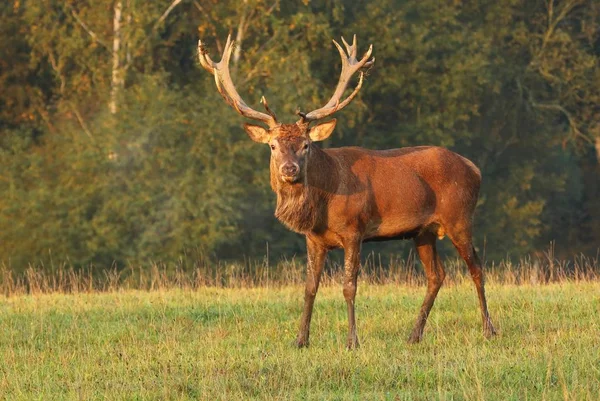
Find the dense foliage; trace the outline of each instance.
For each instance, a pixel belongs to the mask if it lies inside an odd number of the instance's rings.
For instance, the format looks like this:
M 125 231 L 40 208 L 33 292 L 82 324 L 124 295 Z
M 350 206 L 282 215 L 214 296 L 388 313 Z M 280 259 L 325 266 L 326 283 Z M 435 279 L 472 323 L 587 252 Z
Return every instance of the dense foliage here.
M 488 259 L 538 251 L 554 240 L 560 253 L 596 252 L 600 239 L 600 3 L 594 0 L 483 0 L 477 1 L 401 0 L 357 1 L 325 0 L 286 2 L 271 0 L 78 1 L 70 0 L 13 0 L 0 3 L 0 258 L 18 270 L 31 262 L 68 259 L 74 265 L 123 263 L 150 260 L 173 261 L 189 254 L 239 260 L 262 257 L 268 251 L 272 257 L 290 256 L 303 250 L 303 238 L 286 230 L 272 215 L 274 198 L 268 185 L 268 149 L 249 141 L 240 126 L 243 121 L 217 94 L 212 77 L 196 64 L 196 39 L 206 39 L 216 60 L 228 33 L 239 38 L 232 68 L 243 97 L 256 108 L 263 93 L 279 115 L 293 122 L 296 106 L 308 109 L 322 105 L 331 94 L 339 73 L 339 57 L 329 40 L 357 33 L 361 50 L 373 42 L 377 61 L 355 102 L 340 113 L 337 131 L 323 146 L 357 145 L 376 148 L 431 144 L 446 146 L 474 160 L 485 176 L 477 216 L 476 236 L 479 248 L 485 247 Z M 385 249 L 400 250 L 395 243 Z

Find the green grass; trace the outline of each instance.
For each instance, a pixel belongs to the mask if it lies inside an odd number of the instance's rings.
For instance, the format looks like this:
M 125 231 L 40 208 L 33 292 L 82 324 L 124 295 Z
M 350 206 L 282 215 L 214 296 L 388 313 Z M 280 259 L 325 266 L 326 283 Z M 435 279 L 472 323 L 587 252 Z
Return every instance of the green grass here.
M 342 400 L 397 399 L 487 400 L 600 399 L 600 282 L 567 282 L 544 285 L 488 285 L 488 298 L 493 321 L 501 333 L 493 340 L 484 340 L 474 287 L 467 281 L 442 288 L 430 317 L 422 344 L 410 346 L 406 341 L 424 294 L 424 287 L 400 285 L 358 285 L 357 314 L 361 349 L 351 352 L 344 350 L 347 324 L 345 303 L 339 286 L 324 286 L 317 297 L 309 349 L 299 350 L 292 346 L 301 312 L 303 289 L 299 286 L 276 288 L 227 289 L 201 288 L 196 290 L 134 291 L 99 293 L 21 295 L 0 299 L 0 398 L 8 400 L 98 399 L 119 400 L 205 399 L 209 400 L 286 399 Z

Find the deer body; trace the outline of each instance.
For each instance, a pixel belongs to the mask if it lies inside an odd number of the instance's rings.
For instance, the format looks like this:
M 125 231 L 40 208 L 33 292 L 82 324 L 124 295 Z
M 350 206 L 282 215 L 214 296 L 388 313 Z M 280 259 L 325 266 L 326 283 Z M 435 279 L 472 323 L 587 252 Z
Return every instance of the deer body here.
M 415 237 L 418 233 L 429 230 L 442 238 L 447 228 L 470 222 L 475 205 L 480 182 L 480 171 L 468 160 L 446 149 L 437 147 L 415 147 L 380 151 L 376 151 L 353 147 L 322 150 L 313 145 L 307 166 L 306 179 L 302 182 L 277 184 L 278 171 L 272 168 L 272 186 L 278 197 L 278 205 L 288 205 L 295 210 L 305 210 L 301 218 L 276 211 L 276 216 L 293 231 L 310 236 L 327 249 L 343 247 L 343 238 L 358 235 L 364 241 Z M 463 211 L 466 215 L 456 217 L 456 210 Z
M 244 128 L 253 141 L 270 145 L 270 184 L 277 197 L 275 216 L 290 229 L 306 236 L 307 250 L 307 268 L 304 307 L 296 344 L 300 347 L 308 345 L 312 311 L 327 253 L 334 248 L 344 248 L 344 276 L 343 291 L 348 311 L 348 348 L 358 347 L 355 319 L 355 300 L 362 242 L 403 238 L 413 238 L 427 278 L 427 291 L 409 341 L 420 342 L 426 321 L 445 276 L 444 268 L 436 249 L 436 239 L 448 236 L 468 266 L 477 290 L 485 336 L 496 334 L 487 310 L 482 267 L 472 244 L 472 221 L 482 177 L 477 167 L 467 159 L 444 148 L 427 146 L 385 150 L 369 150 L 357 147 L 321 149 L 314 144 L 330 136 L 336 125 L 335 119 L 311 126 L 311 123 L 327 117 L 346 106 L 358 92 L 363 82 L 363 68 L 373 65 L 372 46 L 360 61 L 356 57 L 357 49 L 355 36 L 352 46 L 343 41 L 346 51 L 336 42 L 342 61 L 342 72 L 334 94 L 325 106 L 307 113 L 297 112 L 301 119 L 294 124 L 279 123 L 263 96 L 262 101 L 268 114 L 251 109 L 238 94 L 229 74 L 228 63 L 233 47 L 229 37 L 221 60 L 218 64 L 211 60 L 201 42 L 198 47 L 200 64 L 215 76 L 217 87 L 225 100 L 244 116 L 267 124 L 269 128 L 245 123 Z M 360 73 L 358 85 L 346 99 L 341 99 L 352 75 Z

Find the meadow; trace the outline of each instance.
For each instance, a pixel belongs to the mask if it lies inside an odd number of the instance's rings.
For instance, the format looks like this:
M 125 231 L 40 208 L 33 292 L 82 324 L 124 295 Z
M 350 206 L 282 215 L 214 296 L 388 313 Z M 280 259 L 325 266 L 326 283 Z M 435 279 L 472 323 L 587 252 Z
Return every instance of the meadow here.
M 128 278 L 113 279 L 114 288 L 86 290 L 82 282 L 76 291 L 71 286 L 51 288 L 49 277 L 28 272 L 31 282 L 14 278 L 10 294 L 6 273 L 0 283 L 5 293 L 0 300 L 0 400 L 97 400 L 193 400 L 271 399 L 346 400 L 595 400 L 600 399 L 600 282 L 589 270 L 584 277 L 550 277 L 547 271 L 531 265 L 520 266 L 521 275 L 490 272 L 487 287 L 490 312 L 500 334 L 491 340 L 484 339 L 474 286 L 457 264 L 439 295 L 420 344 L 409 346 L 406 342 L 424 294 L 422 279 L 416 272 L 413 277 L 377 276 L 375 266 L 360 279 L 357 301 L 358 330 L 362 348 L 352 352 L 345 349 L 347 321 L 345 303 L 336 273 L 331 271 L 317 297 L 313 319 L 310 348 L 298 350 L 293 345 L 302 306 L 303 288 L 288 275 L 289 282 L 273 280 L 258 284 L 230 281 L 228 286 L 206 285 L 191 286 L 191 282 L 161 279 L 126 286 Z

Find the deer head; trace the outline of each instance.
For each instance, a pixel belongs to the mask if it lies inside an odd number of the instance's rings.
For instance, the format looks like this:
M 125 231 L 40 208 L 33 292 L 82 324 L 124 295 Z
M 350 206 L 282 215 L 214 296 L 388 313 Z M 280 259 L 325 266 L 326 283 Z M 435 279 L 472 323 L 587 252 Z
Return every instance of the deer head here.
M 233 84 L 229 70 L 229 62 L 234 44 L 229 34 L 221 60 L 217 63 L 211 60 L 202 41 L 198 42 L 198 53 L 201 66 L 214 75 L 217 88 L 219 92 L 228 104 L 232 106 L 238 113 L 246 117 L 266 124 L 268 128 L 253 124 L 244 124 L 245 131 L 254 142 L 269 144 L 271 151 L 271 174 L 283 183 L 296 183 L 304 180 L 313 142 L 321 141 L 329 137 L 335 128 L 336 119 L 310 126 L 314 122 L 329 117 L 349 104 L 359 91 L 362 85 L 364 76 L 363 68 L 367 68 L 373 65 L 375 58 L 371 58 L 372 44 L 360 61 L 356 57 L 357 53 L 356 34 L 351 46 L 342 38 L 346 51 L 334 40 L 333 42 L 340 53 L 342 64 L 342 68 L 339 80 L 333 95 L 324 106 L 308 113 L 296 112 L 301 117 L 297 122 L 290 124 L 279 123 L 276 116 L 270 108 L 264 96 L 260 99 L 267 113 L 257 111 L 249 107 L 240 96 Z M 351 78 L 359 70 L 359 82 L 350 95 L 342 101 L 341 100 Z

